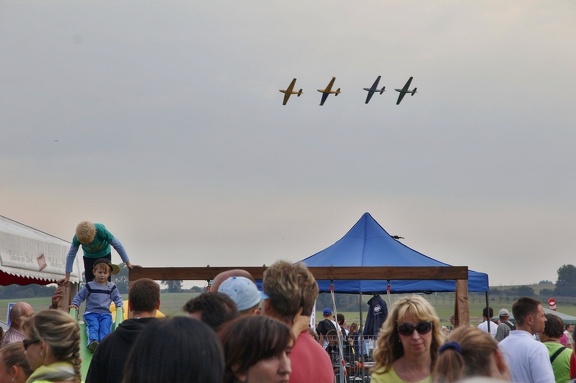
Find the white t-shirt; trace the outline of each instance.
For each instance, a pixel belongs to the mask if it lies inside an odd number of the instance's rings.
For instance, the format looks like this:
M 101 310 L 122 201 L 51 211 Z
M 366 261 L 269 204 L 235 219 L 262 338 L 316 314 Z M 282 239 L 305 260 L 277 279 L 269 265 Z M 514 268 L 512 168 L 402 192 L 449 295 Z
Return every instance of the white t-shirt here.
M 512 330 L 509 335 L 499 343 L 498 347 L 502 352 L 510 370 L 511 378 L 511 382 L 524 383 L 548 383 L 555 382 L 555 378 L 550 361 L 550 357 L 547 348 L 543 343 L 536 341 L 532 335 L 526 331 L 522 330 Z
M 488 331 L 488 321 L 485 321 L 477 326 L 477 328 L 485 332 L 489 332 L 493 338 L 495 338 L 497 330 L 498 325 L 495 323 L 490 321 L 490 331 Z

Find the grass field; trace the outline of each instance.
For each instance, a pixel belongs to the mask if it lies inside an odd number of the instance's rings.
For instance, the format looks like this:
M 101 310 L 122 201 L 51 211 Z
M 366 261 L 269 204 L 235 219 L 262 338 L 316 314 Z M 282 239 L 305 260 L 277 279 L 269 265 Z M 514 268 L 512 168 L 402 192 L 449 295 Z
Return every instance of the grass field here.
M 198 293 L 191 293 L 162 293 L 160 310 L 166 315 L 183 315 L 182 306 L 189 300 L 198 295 Z M 443 325 L 447 325 L 449 315 L 454 311 L 454 293 L 437 293 L 428 295 L 421 295 L 434 306 Z M 482 310 L 485 305 L 485 298 L 483 294 L 469 294 L 469 304 L 471 324 L 477 324 L 481 322 L 482 316 Z M 36 312 L 48 308 L 51 300 L 48 296 L 41 298 L 29 298 L 24 300 L 32 305 Z M 490 299 L 490 305 L 494 310 L 496 314 L 500 308 L 504 307 L 510 309 L 515 299 L 513 298 L 496 298 Z M 342 311 L 348 324 L 355 322 L 359 322 L 360 316 L 359 310 L 354 311 Z M 558 311 L 571 315 L 576 315 L 576 306 L 569 304 L 564 304 L 558 303 Z M 6 316 L 8 304 L 16 300 L 0 300 L 0 320 L 6 321 Z M 365 322 L 368 306 L 365 302 L 372 296 L 363 296 L 362 311 L 363 322 Z M 322 317 L 322 309 L 325 307 L 317 307 L 316 317 L 318 322 Z M 390 302 L 393 303 L 404 295 L 390 295 Z M 382 298 L 388 303 L 388 297 L 382 294 Z M 542 303 L 547 307 L 546 301 Z

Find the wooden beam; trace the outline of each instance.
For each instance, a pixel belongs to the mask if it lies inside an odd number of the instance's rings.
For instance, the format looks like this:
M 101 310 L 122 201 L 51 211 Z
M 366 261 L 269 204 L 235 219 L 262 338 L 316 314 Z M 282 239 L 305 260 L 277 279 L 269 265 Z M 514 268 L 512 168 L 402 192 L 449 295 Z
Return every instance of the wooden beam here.
M 317 280 L 456 280 L 455 303 L 455 314 L 456 326 L 469 325 L 468 278 L 468 266 L 422 267 L 331 267 L 307 267 Z M 248 272 L 256 279 L 262 279 L 267 266 L 257 267 L 211 267 L 153 267 L 149 268 L 135 267 L 129 271 L 129 289 L 133 281 L 142 278 L 150 278 L 154 280 L 213 280 L 216 275 L 224 271 L 235 269 L 242 269 Z
M 468 280 L 468 267 L 464 266 L 436 267 L 331 267 L 308 267 L 317 280 Z M 129 280 L 133 281 L 142 278 L 150 278 L 156 280 L 212 280 L 218 274 L 229 269 L 244 269 L 257 279 L 262 279 L 263 274 L 267 267 L 262 267 L 152 267 L 148 268 L 138 267 L 129 270 Z

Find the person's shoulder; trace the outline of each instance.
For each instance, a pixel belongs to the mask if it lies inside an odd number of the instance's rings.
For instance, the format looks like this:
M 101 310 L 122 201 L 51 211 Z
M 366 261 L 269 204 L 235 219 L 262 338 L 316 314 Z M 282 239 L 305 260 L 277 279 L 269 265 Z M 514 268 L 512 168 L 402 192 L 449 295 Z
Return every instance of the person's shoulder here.
M 498 343 L 498 345 L 500 348 L 504 348 L 508 347 L 509 344 L 513 344 L 517 342 L 516 336 L 514 336 L 518 334 L 513 334 L 513 332 L 511 331 L 508 336 Z
M 102 224 L 98 223 L 95 223 L 94 226 L 96 227 L 96 231 L 97 235 L 101 238 L 103 237 L 106 238 L 110 237 L 113 238 L 113 236 L 111 232 Z
M 325 349 L 314 339 L 306 332 L 302 332 L 297 338 L 292 351 L 297 351 L 300 349 L 305 349 L 311 352 L 316 352 L 324 354 L 327 354 Z

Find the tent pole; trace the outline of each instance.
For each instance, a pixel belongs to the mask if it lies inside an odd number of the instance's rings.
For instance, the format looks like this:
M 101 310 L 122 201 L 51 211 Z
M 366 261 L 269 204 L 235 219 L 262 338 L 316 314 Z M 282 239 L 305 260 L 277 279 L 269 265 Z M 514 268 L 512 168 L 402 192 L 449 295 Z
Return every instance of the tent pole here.
M 486 311 L 488 315 L 490 315 L 489 304 L 489 299 L 488 292 L 487 290 L 485 294 L 486 306 Z M 487 331 L 489 334 L 491 333 L 490 326 L 492 322 L 492 318 L 488 318 L 487 323 Z
M 359 323 L 360 321 L 359 328 L 359 338 L 358 343 L 359 341 L 360 362 L 361 366 L 362 382 L 366 381 L 365 380 L 364 357 L 364 346 L 363 331 L 362 302 L 362 291 L 360 291 L 359 294 Z

